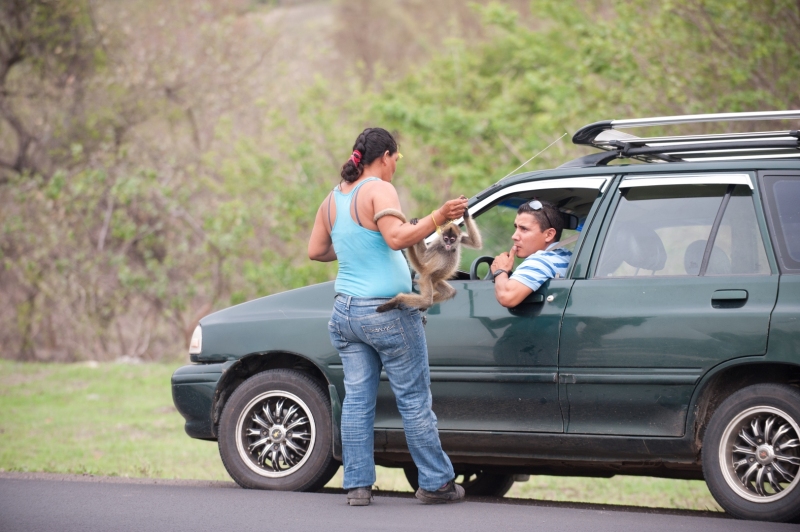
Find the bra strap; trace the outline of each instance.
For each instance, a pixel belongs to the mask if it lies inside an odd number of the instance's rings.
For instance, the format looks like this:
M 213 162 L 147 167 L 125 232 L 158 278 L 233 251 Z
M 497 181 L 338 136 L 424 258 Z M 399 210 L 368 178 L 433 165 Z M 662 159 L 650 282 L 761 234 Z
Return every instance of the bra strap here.
M 358 212 L 357 197 L 361 187 L 359 187 L 355 192 L 353 199 L 353 208 L 356 216 L 356 220 L 359 225 L 359 226 L 363 227 L 363 225 L 360 221 L 360 220 Z
M 363 227 L 363 225 L 360 221 L 358 210 L 357 200 L 358 194 L 363 185 L 368 182 L 379 179 L 376 177 L 370 177 L 364 181 L 356 188 L 353 199 L 353 208 L 356 216 L 356 220 L 359 226 Z

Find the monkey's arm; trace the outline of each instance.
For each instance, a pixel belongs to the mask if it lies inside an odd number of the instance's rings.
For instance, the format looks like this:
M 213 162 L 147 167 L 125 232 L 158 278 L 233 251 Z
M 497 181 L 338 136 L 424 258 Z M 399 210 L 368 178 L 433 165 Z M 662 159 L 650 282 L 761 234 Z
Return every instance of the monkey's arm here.
M 469 212 L 465 210 L 464 215 L 464 221 L 469 235 L 464 236 L 462 235 L 461 241 L 462 245 L 475 249 L 482 249 L 482 238 L 473 218 L 469 214 Z
M 423 240 L 416 244 L 407 248 L 406 255 L 407 258 L 412 267 L 416 272 L 421 274 L 424 270 L 423 261 L 427 247 L 424 240 Z

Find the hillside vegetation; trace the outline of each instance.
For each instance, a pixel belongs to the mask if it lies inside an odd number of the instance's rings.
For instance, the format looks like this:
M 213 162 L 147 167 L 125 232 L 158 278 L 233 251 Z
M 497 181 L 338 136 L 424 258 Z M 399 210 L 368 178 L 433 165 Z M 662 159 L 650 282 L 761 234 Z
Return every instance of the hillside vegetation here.
M 175 359 L 184 355 L 192 329 L 204 314 L 248 299 L 332 278 L 336 266 L 309 262 L 304 252 L 314 213 L 325 193 L 337 183 L 338 171 L 362 127 L 379 124 L 397 133 L 404 155 L 396 181 L 406 212 L 423 213 L 450 195 L 471 194 L 497 180 L 564 133 L 600 119 L 687 113 L 788 109 L 800 107 L 800 4 L 792 0 L 633 0 L 629 1 L 551 0 L 464 3 L 459 0 L 331 1 L 186 0 L 121 2 L 90 0 L 6 0 L 0 4 L 0 351 L 2 357 L 23 360 Z M 564 139 L 525 169 L 552 167 L 584 152 Z

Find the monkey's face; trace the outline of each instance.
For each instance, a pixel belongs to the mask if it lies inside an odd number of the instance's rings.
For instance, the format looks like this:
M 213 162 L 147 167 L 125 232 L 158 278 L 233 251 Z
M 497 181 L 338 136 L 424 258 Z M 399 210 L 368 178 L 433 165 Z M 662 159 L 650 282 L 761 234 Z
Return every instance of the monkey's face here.
M 460 236 L 456 230 L 451 226 L 442 232 L 441 238 L 446 251 L 455 251 L 458 241 Z

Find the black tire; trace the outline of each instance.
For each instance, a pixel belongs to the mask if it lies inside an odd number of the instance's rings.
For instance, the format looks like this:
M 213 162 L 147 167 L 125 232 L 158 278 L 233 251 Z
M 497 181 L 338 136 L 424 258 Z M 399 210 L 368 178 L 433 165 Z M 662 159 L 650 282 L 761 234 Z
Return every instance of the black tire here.
M 710 491 L 722 508 L 732 516 L 742 519 L 788 522 L 800 519 L 800 427 L 800 391 L 787 385 L 771 384 L 760 384 L 747 387 L 735 393 L 723 402 L 712 416 L 703 440 L 702 457 L 704 475 Z
M 307 375 L 294 370 L 278 369 L 263 372 L 250 377 L 236 389 L 224 407 L 220 421 L 218 439 L 221 458 L 230 476 L 243 488 L 291 491 L 315 491 L 323 487 L 335 474 L 340 464 L 332 456 L 331 407 L 329 397 L 318 383 Z
M 465 490 L 466 496 L 475 496 L 502 497 L 510 490 L 514 483 L 513 475 L 487 473 L 482 471 L 473 472 L 457 473 L 456 480 Z M 404 472 L 408 482 L 415 491 L 418 489 L 418 469 L 413 465 L 404 467 Z

